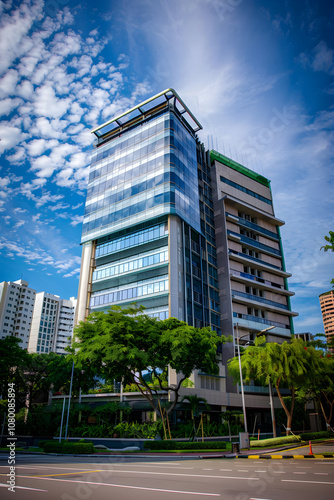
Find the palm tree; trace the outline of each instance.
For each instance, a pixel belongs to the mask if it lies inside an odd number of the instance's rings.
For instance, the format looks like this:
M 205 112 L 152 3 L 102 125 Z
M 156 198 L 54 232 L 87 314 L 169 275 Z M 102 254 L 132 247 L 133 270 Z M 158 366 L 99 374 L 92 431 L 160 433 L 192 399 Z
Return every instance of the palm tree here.
M 186 401 L 189 403 L 191 412 L 191 417 L 193 425 L 193 440 L 196 435 L 195 417 L 201 416 L 201 420 L 202 418 L 202 414 L 204 410 L 208 410 L 210 408 L 208 404 L 206 399 L 202 397 L 198 397 L 197 395 L 187 395 L 182 398 L 181 402 Z

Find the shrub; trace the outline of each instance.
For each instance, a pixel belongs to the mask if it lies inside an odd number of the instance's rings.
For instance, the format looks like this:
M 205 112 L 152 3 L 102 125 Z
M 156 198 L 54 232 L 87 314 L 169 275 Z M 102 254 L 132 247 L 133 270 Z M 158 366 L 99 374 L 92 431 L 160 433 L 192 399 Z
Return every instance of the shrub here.
M 250 441 L 250 447 L 263 447 L 280 445 L 288 443 L 300 442 L 302 437 L 298 436 L 288 435 L 290 436 L 285 436 L 277 438 L 266 439 L 260 440 Z
M 223 442 L 184 442 L 168 440 L 163 441 L 144 441 L 144 448 L 152 450 L 186 450 L 209 449 L 214 449 L 225 450 L 227 443 L 222 441 Z
M 60 443 L 56 441 L 47 441 L 44 445 L 44 451 L 47 453 L 51 453 L 74 454 L 88 454 L 94 453 L 95 449 L 93 443 L 78 443 L 62 442 Z
M 300 434 L 300 436 L 303 441 L 307 441 L 315 439 L 321 439 L 334 438 L 334 436 L 333 432 L 327 431 L 321 431 L 319 432 L 314 432 L 304 433 Z

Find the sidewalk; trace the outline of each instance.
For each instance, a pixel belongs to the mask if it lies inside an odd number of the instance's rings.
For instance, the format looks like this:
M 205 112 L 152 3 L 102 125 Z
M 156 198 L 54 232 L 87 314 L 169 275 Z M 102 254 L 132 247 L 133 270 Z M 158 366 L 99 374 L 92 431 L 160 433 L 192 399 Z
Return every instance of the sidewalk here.
M 129 458 L 164 458 L 169 457 L 187 459 L 220 459 L 224 458 L 229 459 L 237 458 L 248 459 L 297 459 L 312 458 L 321 459 L 323 458 L 334 459 L 334 440 L 330 442 L 319 443 L 311 445 L 311 451 L 308 444 L 290 446 L 275 448 L 269 448 L 253 450 L 241 450 L 238 454 L 225 451 L 221 452 L 207 452 L 203 451 L 184 453 L 144 452 L 144 451 L 132 453 L 132 452 L 113 451 L 112 453 L 101 453 L 89 455 L 50 453 L 46 454 L 38 452 L 28 451 L 17 451 L 18 454 L 41 455 L 45 456 L 52 455 L 72 456 L 98 457 L 119 457 L 123 456 Z M 0 450 L 0 453 L 6 453 L 8 452 Z
M 319 443 L 316 444 L 308 445 L 291 446 L 277 449 L 277 448 L 259 450 L 243 450 L 236 455 L 237 458 L 262 459 L 290 459 L 319 458 L 334 458 L 334 441 L 329 442 Z

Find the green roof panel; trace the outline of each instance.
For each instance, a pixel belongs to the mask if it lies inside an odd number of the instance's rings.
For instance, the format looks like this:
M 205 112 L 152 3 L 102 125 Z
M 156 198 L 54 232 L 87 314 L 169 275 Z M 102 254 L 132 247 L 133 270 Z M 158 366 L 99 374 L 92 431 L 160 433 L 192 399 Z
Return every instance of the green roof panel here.
M 215 160 L 220 162 L 235 170 L 244 175 L 269 188 L 270 186 L 270 180 L 259 174 L 253 171 L 220 153 L 214 150 L 210 150 L 210 157 L 211 161 Z

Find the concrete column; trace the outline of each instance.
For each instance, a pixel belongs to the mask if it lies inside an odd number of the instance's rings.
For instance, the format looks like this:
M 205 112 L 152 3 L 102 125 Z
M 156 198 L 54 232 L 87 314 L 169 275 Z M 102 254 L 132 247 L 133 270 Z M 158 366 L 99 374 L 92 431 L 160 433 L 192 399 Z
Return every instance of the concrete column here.
M 178 319 L 183 321 L 185 320 L 184 299 L 184 272 L 182 231 L 181 220 L 175 216 L 170 216 L 168 220 L 169 242 L 168 241 L 169 257 L 169 316 L 178 318 Z
M 83 244 L 80 277 L 79 283 L 77 304 L 74 324 L 77 325 L 81 321 L 85 320 L 89 313 L 89 302 L 91 293 L 92 279 L 93 266 L 95 250 L 95 242 L 91 241 Z

